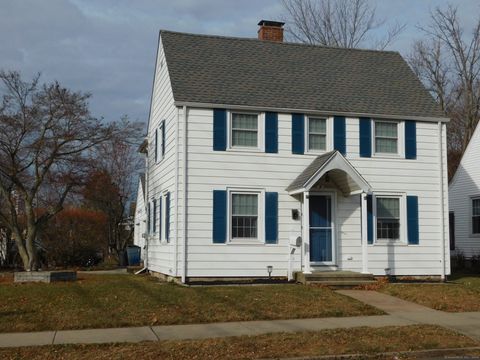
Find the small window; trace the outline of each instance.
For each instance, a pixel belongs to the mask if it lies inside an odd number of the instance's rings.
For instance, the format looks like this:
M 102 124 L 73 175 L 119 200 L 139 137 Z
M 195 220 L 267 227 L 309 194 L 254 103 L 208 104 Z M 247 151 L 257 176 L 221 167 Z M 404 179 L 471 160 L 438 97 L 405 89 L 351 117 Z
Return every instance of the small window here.
M 375 121 L 374 127 L 375 129 L 375 153 L 394 154 L 398 154 L 398 122 L 383 122 Z
M 377 240 L 400 240 L 400 199 L 392 197 L 376 197 L 376 206 L 377 228 Z
M 313 151 L 318 150 L 326 150 L 327 146 L 327 120 L 323 118 L 308 118 L 308 149 Z
M 478 198 L 473 198 L 472 201 L 472 234 L 476 235 L 480 235 L 480 197 Z
M 254 114 L 232 113 L 231 128 L 232 133 L 231 137 L 232 141 L 232 147 L 258 147 L 258 115 Z
M 258 194 L 250 194 L 232 193 L 231 198 L 232 213 L 231 224 L 232 239 L 256 239 L 258 236 Z

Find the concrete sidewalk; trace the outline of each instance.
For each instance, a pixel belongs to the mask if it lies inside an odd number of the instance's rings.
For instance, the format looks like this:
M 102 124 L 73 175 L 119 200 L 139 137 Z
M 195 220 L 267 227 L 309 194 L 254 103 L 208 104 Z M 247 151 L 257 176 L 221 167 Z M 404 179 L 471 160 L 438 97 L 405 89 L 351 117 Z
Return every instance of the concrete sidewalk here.
M 258 335 L 270 333 L 314 331 L 339 328 L 399 326 L 418 324 L 430 324 L 439 325 L 462 333 L 476 340 L 480 340 L 480 312 L 468 313 L 447 313 L 438 311 L 384 294 L 372 291 L 352 290 L 343 290 L 338 292 L 385 311 L 389 315 L 334 318 L 324 318 L 236 322 L 220 323 L 123 328 L 49 331 L 26 333 L 8 333 L 0 334 L 0 347 L 13 347 L 64 344 L 87 344 L 173 340 L 201 339 L 249 335 Z
M 122 328 L 74 330 L 67 330 L 24 333 L 8 333 L 0 334 L 0 347 L 13 347 L 61 344 L 91 344 L 125 342 L 136 342 L 147 341 L 200 339 L 273 333 L 288 332 L 317 331 L 327 329 L 359 327 L 363 326 L 376 327 L 410 325 L 415 323 L 409 320 L 397 318 L 388 315 L 368 316 L 337 318 L 321 318 L 261 321 L 253 321 L 201 324 Z

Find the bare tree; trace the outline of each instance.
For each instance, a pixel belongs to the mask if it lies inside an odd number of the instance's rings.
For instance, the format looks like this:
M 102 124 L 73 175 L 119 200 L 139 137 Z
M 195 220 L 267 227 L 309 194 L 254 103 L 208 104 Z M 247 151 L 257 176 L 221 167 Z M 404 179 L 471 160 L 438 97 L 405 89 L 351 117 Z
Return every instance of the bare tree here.
M 137 150 L 144 137 L 144 125 L 140 123 L 132 123 L 129 130 L 121 136 L 113 136 L 96 148 L 92 158 L 92 171 L 84 189 L 83 194 L 86 205 L 101 211 L 107 215 L 108 237 L 108 245 L 110 250 L 119 254 L 126 246 L 133 232 L 125 230 L 124 223 L 129 214 L 129 204 L 133 199 L 137 184 L 136 179 L 133 175 L 139 172 L 143 166 L 143 162 L 139 155 Z M 125 116 L 121 121 L 122 124 L 129 124 L 128 120 Z
M 0 85 L 3 85 L 3 97 L 0 107 L 0 202 L 7 204 L 0 209 L 0 222 L 10 231 L 19 251 L 25 270 L 30 271 L 38 269 L 37 240 L 50 219 L 63 209 L 64 202 L 73 189 L 80 185 L 89 167 L 89 151 L 123 130 L 115 123 L 106 125 L 90 115 L 87 101 L 90 95 L 68 90 L 56 82 L 49 84 L 39 85 L 39 75 L 30 82 L 23 81 L 19 73 L 1 71 L 0 76 Z
M 396 39 L 406 26 L 398 23 L 386 28 L 386 35 L 380 38 L 376 38 L 371 34 L 376 30 L 386 27 L 386 21 L 376 17 L 376 8 L 367 0 L 282 0 L 286 13 L 286 30 L 289 37 L 294 41 L 311 44 L 349 48 L 357 48 L 363 46 L 384 49 Z
M 437 8 L 431 13 L 430 24 L 419 29 L 425 34 L 424 40 L 415 42 L 409 59 L 409 63 L 439 103 L 448 116 L 452 119 L 448 126 L 449 176 L 453 176 L 462 154 L 471 138 L 480 117 L 480 15 L 471 33 L 465 33 L 457 14 L 457 8 L 449 6 L 445 9 Z

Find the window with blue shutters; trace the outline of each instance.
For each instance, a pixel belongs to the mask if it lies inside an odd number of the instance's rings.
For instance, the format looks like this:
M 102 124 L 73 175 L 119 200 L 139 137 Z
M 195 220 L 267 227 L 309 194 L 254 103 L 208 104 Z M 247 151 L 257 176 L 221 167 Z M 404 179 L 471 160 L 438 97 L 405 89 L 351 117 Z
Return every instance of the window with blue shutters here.
M 292 132 L 291 136 L 292 138 L 292 154 L 304 154 L 305 150 L 305 118 L 303 114 L 294 113 L 296 114 L 292 114 L 292 122 L 291 126 Z
M 341 116 L 335 116 L 333 122 L 334 126 L 334 149 L 339 151 L 342 155 L 346 156 L 346 121 L 345 117 Z
M 417 155 L 417 144 L 416 125 L 416 121 L 415 121 L 407 120 L 409 121 L 405 121 L 405 158 L 408 159 L 416 159 Z
M 267 153 L 278 153 L 278 113 L 274 112 L 265 112 L 265 151 Z
M 213 109 L 213 151 L 225 151 L 227 146 L 227 111 L 224 109 Z
M 278 193 L 254 189 L 230 189 L 226 190 L 213 190 L 213 231 L 212 235 L 214 243 L 259 243 L 276 244 L 278 240 Z
M 368 158 L 372 156 L 372 120 L 369 118 L 360 117 L 359 120 L 360 152 L 360 157 L 366 157 Z

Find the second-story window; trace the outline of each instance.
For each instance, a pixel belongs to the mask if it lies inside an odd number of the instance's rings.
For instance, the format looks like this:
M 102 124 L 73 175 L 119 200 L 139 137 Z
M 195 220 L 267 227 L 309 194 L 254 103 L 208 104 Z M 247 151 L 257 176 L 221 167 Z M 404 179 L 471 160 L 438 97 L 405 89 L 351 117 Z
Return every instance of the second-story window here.
M 310 117 L 308 120 L 308 150 L 317 151 L 325 151 L 327 148 L 327 120 L 323 118 Z
M 375 153 L 384 154 L 399 154 L 399 130 L 398 132 L 399 123 L 395 122 L 389 122 L 375 121 L 374 126 L 374 139 L 375 143 L 374 145 Z
M 258 148 L 258 114 L 232 113 L 231 118 L 231 146 L 235 147 Z

